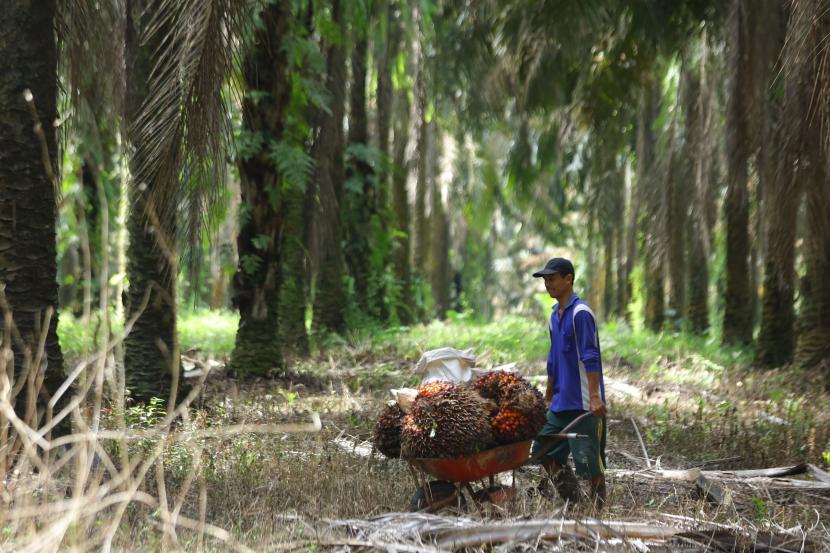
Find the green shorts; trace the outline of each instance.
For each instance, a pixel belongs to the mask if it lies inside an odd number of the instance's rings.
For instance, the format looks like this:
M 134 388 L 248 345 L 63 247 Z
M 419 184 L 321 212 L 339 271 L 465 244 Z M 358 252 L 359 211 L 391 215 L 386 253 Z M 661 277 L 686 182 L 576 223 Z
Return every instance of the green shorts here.
M 567 464 L 569 454 L 573 454 L 574 462 L 577 474 L 584 478 L 592 478 L 604 474 L 606 465 L 606 422 L 605 417 L 600 418 L 594 415 L 590 415 L 569 431 L 581 434 L 586 434 L 588 438 L 578 438 L 559 441 L 542 459 L 551 459 L 558 465 L 563 466 Z M 554 413 L 548 409 L 545 427 L 538 434 L 538 438 L 559 433 L 572 421 L 585 412 L 580 410 L 566 411 Z M 543 445 L 535 440 L 531 452 L 532 456 Z

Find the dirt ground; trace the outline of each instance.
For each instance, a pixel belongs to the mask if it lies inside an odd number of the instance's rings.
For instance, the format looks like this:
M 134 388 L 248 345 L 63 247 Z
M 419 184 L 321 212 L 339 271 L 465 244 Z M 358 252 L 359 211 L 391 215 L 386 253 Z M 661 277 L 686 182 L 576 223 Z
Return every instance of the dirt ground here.
M 820 464 L 820 452 L 828 448 L 828 425 L 820 397 L 807 399 L 798 411 L 765 403 L 762 383 L 734 386 L 735 378 L 708 386 L 678 383 L 616 363 L 606 369 L 606 388 L 609 399 L 608 464 L 609 502 L 604 512 L 595 513 L 583 505 L 567 506 L 551 492 L 537 490 L 544 477 L 536 466 L 502 475 L 504 483 L 516 486 L 515 498 L 501 505 L 450 507 L 425 520 L 423 515 L 388 515 L 407 511 L 416 486 L 405 461 L 384 458 L 371 450 L 371 435 L 375 417 L 390 397 L 386 389 L 412 381 L 405 363 L 384 362 L 380 369 L 367 362 L 351 367 L 305 367 L 303 379 L 244 382 L 219 374 L 209 380 L 200 405 L 203 425 L 297 423 L 308 422 L 312 412 L 319 414 L 321 430 L 313 433 L 241 433 L 230 439 L 210 439 L 205 470 L 207 482 L 207 519 L 221 528 L 231 528 L 240 541 L 264 550 L 323 548 L 346 549 L 377 548 L 395 537 L 399 548 L 437 546 L 448 525 L 481 532 L 481 528 L 524 521 L 601 519 L 604 523 L 635 522 L 654 528 L 681 528 L 689 534 L 673 540 L 643 541 L 645 550 L 676 549 L 772 550 L 779 551 L 830 550 L 830 484 L 807 474 L 776 478 L 740 477 L 726 471 L 796 465 L 806 461 Z M 574 547 L 637 549 L 631 540 L 604 538 L 595 533 L 588 539 L 564 532 L 556 538 L 507 540 L 506 549 Z M 672 470 L 696 469 L 717 486 L 715 495 L 692 478 L 678 479 Z M 539 383 L 540 365 L 527 363 L 518 371 Z M 175 490 L 183 476 L 168 470 L 168 488 Z M 187 500 L 184 511 L 197 516 L 197 497 Z M 135 523 L 144 515 L 136 510 Z

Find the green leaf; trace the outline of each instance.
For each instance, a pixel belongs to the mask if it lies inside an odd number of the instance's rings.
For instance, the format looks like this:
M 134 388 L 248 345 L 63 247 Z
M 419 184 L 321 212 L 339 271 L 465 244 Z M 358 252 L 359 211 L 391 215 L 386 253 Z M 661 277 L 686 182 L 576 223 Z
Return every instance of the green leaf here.
M 252 244 L 258 249 L 262 251 L 266 250 L 271 241 L 270 237 L 265 234 L 261 234 L 251 239 Z
M 303 146 L 284 141 L 280 141 L 272 145 L 269 156 L 279 171 L 283 179 L 283 188 L 291 188 L 296 187 L 304 192 L 314 166 L 313 158 L 306 152 Z
M 243 272 L 250 275 L 256 273 L 263 264 L 262 258 L 257 255 L 247 254 L 240 257 L 240 267 L 242 268 Z
M 381 164 L 382 160 L 382 154 L 378 149 L 367 144 L 359 143 L 353 143 L 348 145 L 346 152 L 347 161 L 351 162 L 358 161 L 366 163 L 374 168 L 378 168 Z
M 245 94 L 246 97 L 251 99 L 255 103 L 253 104 L 258 104 L 261 100 L 274 97 L 269 91 L 261 90 L 248 90 Z
M 244 160 L 250 159 L 261 151 L 265 142 L 265 136 L 260 132 L 256 132 L 241 130 L 236 137 L 236 153 L 238 158 Z
M 238 222 L 240 227 L 243 227 L 251 222 L 251 212 L 252 208 L 250 204 L 246 203 L 240 203 L 238 210 Z

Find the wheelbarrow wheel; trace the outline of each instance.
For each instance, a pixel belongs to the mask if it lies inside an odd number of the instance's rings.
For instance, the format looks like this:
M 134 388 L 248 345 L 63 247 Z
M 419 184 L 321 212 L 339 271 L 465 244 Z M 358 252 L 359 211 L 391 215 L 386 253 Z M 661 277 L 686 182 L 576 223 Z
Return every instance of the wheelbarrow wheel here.
M 454 484 L 448 481 L 431 481 L 428 484 L 432 498 L 433 507 L 450 506 L 458 504 L 463 508 L 466 503 L 463 495 L 458 493 Z M 422 486 L 417 488 L 410 501 L 409 508 L 409 512 L 423 511 L 430 508 L 425 489 Z

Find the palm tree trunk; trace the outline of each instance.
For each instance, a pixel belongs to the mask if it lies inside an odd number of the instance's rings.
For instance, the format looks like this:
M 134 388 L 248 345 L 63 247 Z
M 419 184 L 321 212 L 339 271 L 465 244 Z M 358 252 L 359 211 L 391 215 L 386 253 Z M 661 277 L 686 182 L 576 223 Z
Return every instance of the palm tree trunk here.
M 659 107 L 660 97 L 659 83 L 653 77 L 644 87 L 638 120 L 637 141 L 637 155 L 638 161 L 637 174 L 638 186 L 643 193 L 646 206 L 646 211 L 643 218 L 643 234 L 645 238 L 644 257 L 646 294 L 645 317 L 646 326 L 655 332 L 662 328 L 664 313 L 664 282 L 660 252 L 661 250 L 657 242 L 661 239 L 664 228 L 664 221 L 662 200 L 664 185 L 653 174 L 656 165 L 654 152 L 656 140 L 653 127 Z
M 750 287 L 749 256 L 749 193 L 747 184 L 750 140 L 749 131 L 749 114 L 753 88 L 751 65 L 752 53 L 750 49 L 748 11 L 754 9 L 744 0 L 735 0 L 733 9 L 730 35 L 731 47 L 731 72 L 733 76 L 727 108 L 727 140 L 728 182 L 724 208 L 726 227 L 726 287 L 724 293 L 725 302 L 722 335 L 723 344 L 749 344 L 752 339 L 752 296 Z
M 433 151 L 431 156 L 431 203 L 430 248 L 431 284 L 435 309 L 435 316 L 440 320 L 445 320 L 449 306 L 449 227 L 440 184 L 439 180 L 440 166 L 439 160 L 440 156 L 441 133 L 435 124 L 433 128 Z
M 408 324 L 415 319 L 409 300 L 412 296 L 410 255 L 411 243 L 410 215 L 407 186 L 408 168 L 406 154 L 409 137 L 410 105 L 406 90 L 400 90 L 395 96 L 396 107 L 395 111 L 392 174 L 392 203 L 394 222 L 393 264 L 402 302 L 396 306 L 396 315 L 401 324 Z M 398 21 L 395 26 L 401 26 Z
M 715 103 L 716 97 L 710 84 L 708 65 L 709 53 L 708 40 L 705 33 L 701 40 L 702 51 L 696 67 L 686 58 L 683 76 L 686 147 L 689 154 L 686 175 L 687 189 L 692 199 L 692 205 L 687 216 L 689 230 L 687 243 L 689 252 L 688 268 L 688 302 L 686 310 L 689 330 L 695 334 L 702 335 L 709 330 L 709 261 L 714 223 L 716 219 L 713 192 L 715 188 L 717 165 L 712 161 L 716 156 L 716 141 L 712 139 L 714 126 L 714 114 L 719 112 Z
M 416 126 L 416 143 L 414 157 L 417 163 L 417 177 L 415 195 L 415 205 L 413 223 L 414 242 L 413 261 L 413 267 L 416 274 L 423 277 L 426 273 L 426 266 L 428 247 L 428 224 L 426 216 L 426 203 L 428 172 L 428 124 L 426 111 L 427 105 L 425 55 L 423 51 L 420 8 L 417 2 L 413 4 L 413 23 L 416 35 L 413 41 L 414 50 L 413 55 L 417 65 L 415 80 L 415 94 L 414 119 Z
M 808 169 L 811 174 L 805 179 L 807 220 L 805 241 L 806 245 L 806 274 L 804 278 L 804 291 L 797 325 L 799 329 L 795 354 L 795 363 L 802 367 L 811 367 L 830 357 L 830 281 L 827 277 L 830 273 L 830 192 L 827 181 L 826 165 L 821 134 L 818 130 L 818 125 L 814 125 L 814 138 L 808 145 L 812 158 Z
M 627 278 L 625 270 L 625 251 L 626 237 L 624 221 L 624 217 L 625 209 L 624 202 L 621 202 L 619 224 L 620 232 L 614 233 L 615 237 L 616 257 L 616 266 L 615 270 L 616 286 L 614 302 L 615 308 L 613 312 L 614 316 L 626 318 L 627 313 L 627 307 L 626 294 Z
M 2 255 L 0 266 L 0 285 L 11 309 L 14 322 L 27 348 L 36 353 L 38 339 L 46 332 L 44 391 L 48 398 L 63 382 L 63 358 L 56 331 L 58 299 L 56 247 L 56 182 L 54 178 L 57 148 L 53 122 L 57 119 L 57 51 L 53 33 L 55 1 L 44 0 L 36 3 L 11 2 L 5 5 L 0 23 L 0 99 L 0 251 Z M 15 378 L 21 378 L 24 368 L 25 355 L 20 343 L 12 342 Z M 38 127 L 33 130 L 32 104 L 37 111 Z M 26 90 L 31 92 L 32 105 L 27 105 Z M 51 312 L 47 328 L 42 328 L 42 323 Z M 0 317 L 0 331 L 5 331 L 5 320 Z M 48 168 L 43 157 L 45 151 L 49 157 Z M 24 400 L 26 394 L 22 393 L 17 397 Z
M 345 108 L 346 69 L 345 54 L 340 44 L 329 44 L 326 51 L 327 77 L 327 87 L 331 96 L 331 114 L 320 113 L 320 135 L 315 142 L 313 156 L 315 161 L 314 180 L 319 196 L 319 207 L 314 212 L 318 263 L 315 271 L 312 329 L 315 334 L 330 332 L 341 334 L 346 330 L 345 314 L 346 294 L 342 277 L 346 267 L 341 244 L 343 238 L 342 209 L 344 178 L 343 143 L 343 120 Z M 342 32 L 343 28 L 343 10 L 340 0 L 333 0 L 331 9 L 334 23 Z
M 604 279 L 602 308 L 606 319 L 610 318 L 616 310 L 614 303 L 616 296 L 613 278 L 614 278 L 614 245 L 615 247 L 614 233 L 608 228 L 603 234 L 603 240 L 604 262 L 603 266 L 604 274 Z
M 371 313 L 368 295 L 370 274 L 369 267 L 370 246 L 369 242 L 371 217 L 375 214 L 376 203 L 371 164 L 356 154 L 361 148 L 365 149 L 369 145 L 368 124 L 366 106 L 366 86 L 367 40 L 365 34 L 355 38 L 351 59 L 352 77 L 350 92 L 349 133 L 348 138 L 349 147 L 356 147 L 346 168 L 346 182 L 350 184 L 345 188 L 345 206 L 346 238 L 345 247 L 346 261 L 354 282 L 355 300 L 364 313 Z
M 279 295 L 279 327 L 281 344 L 284 352 L 303 357 L 309 354 L 309 345 L 305 322 L 307 302 L 306 288 L 307 260 L 305 245 L 306 227 L 306 200 L 304 191 L 297 186 L 293 186 L 288 190 L 284 190 L 283 204 L 284 224 L 281 240 L 281 262 L 283 275 Z
M 668 304 L 671 320 L 677 329 L 685 318 L 686 302 L 685 294 L 686 290 L 686 271 L 685 232 L 687 217 L 687 199 L 686 180 L 683 176 L 680 166 L 683 161 L 679 152 L 669 151 L 671 167 L 668 172 L 667 187 L 669 221 L 667 222 L 668 234 L 669 293 Z
M 386 35 L 380 39 L 379 49 L 376 88 L 378 149 L 382 160 L 377 170 L 376 210 L 377 218 L 372 228 L 378 231 L 373 233 L 375 245 L 372 286 L 369 296 L 373 299 L 372 306 L 381 321 L 388 321 L 390 316 L 386 275 L 390 269 L 392 258 L 393 237 L 389 236 L 388 230 L 391 224 L 392 214 L 389 203 L 391 155 L 390 144 L 391 119 L 393 104 L 392 62 L 397 58 L 400 39 L 396 17 L 396 6 L 390 2 L 386 14 L 381 18 Z
M 174 246 L 175 228 L 173 217 L 150 202 L 154 187 L 163 186 L 158 181 L 133 183 L 130 190 L 130 211 L 127 226 L 129 237 L 127 272 L 129 284 L 124 312 L 128 318 L 138 316 L 132 331 L 125 339 L 125 365 L 126 385 L 134 398 L 145 401 L 153 397 L 167 399 L 170 393 L 174 369 L 177 365 L 172 357 L 177 352 L 175 279 L 177 270 Z M 129 161 L 132 175 L 138 174 L 137 168 L 147 164 L 143 157 L 145 150 L 140 143 L 141 137 L 132 129 L 138 113 L 148 94 L 148 83 L 158 45 L 142 43 L 143 33 L 149 17 L 146 2 L 137 1 L 128 5 L 126 49 L 128 73 L 127 105 L 128 137 L 133 146 L 134 154 Z
M 377 122 L 378 147 L 381 157 L 381 162 L 377 176 L 378 185 L 376 210 L 382 213 L 388 208 L 389 171 L 391 154 L 389 144 L 393 96 L 392 63 L 397 57 L 400 39 L 396 19 L 394 3 L 390 3 L 385 18 L 386 37 L 379 46 L 380 52 L 377 73 Z
M 270 144 L 280 139 L 291 91 L 282 41 L 288 31 L 289 13 L 284 3 L 267 4 L 260 14 L 262 25 L 256 32 L 251 50 L 244 63 L 243 74 L 247 90 L 266 92 L 256 101 L 248 94 L 243 101 L 243 131 L 266 137 L 259 150 L 240 161 L 242 223 L 238 237 L 239 264 L 234 280 L 234 305 L 239 309 L 240 319 L 231 364 L 234 369 L 245 374 L 266 375 L 270 369 L 281 369 L 283 365 L 279 340 L 278 322 L 281 269 L 281 235 L 284 223 L 281 200 L 272 198 L 270 191 L 281 187 L 280 176 L 269 154 Z
M 810 161 L 805 154 L 815 137 L 810 110 L 811 84 L 815 78 L 811 56 L 799 56 L 788 70 L 784 82 L 784 102 L 775 140 L 771 145 L 778 153 L 778 162 L 774 181 L 765 187 L 765 209 L 767 224 L 767 250 L 765 254 L 761 324 L 756 351 L 756 362 L 767 367 L 779 366 L 792 360 L 794 349 L 794 306 L 796 218 L 803 188 L 802 180 L 809 172 Z M 789 17 L 787 35 L 809 37 L 802 27 L 809 25 L 809 17 Z M 797 44 L 790 42 L 788 47 L 806 46 L 812 52 L 807 42 Z

